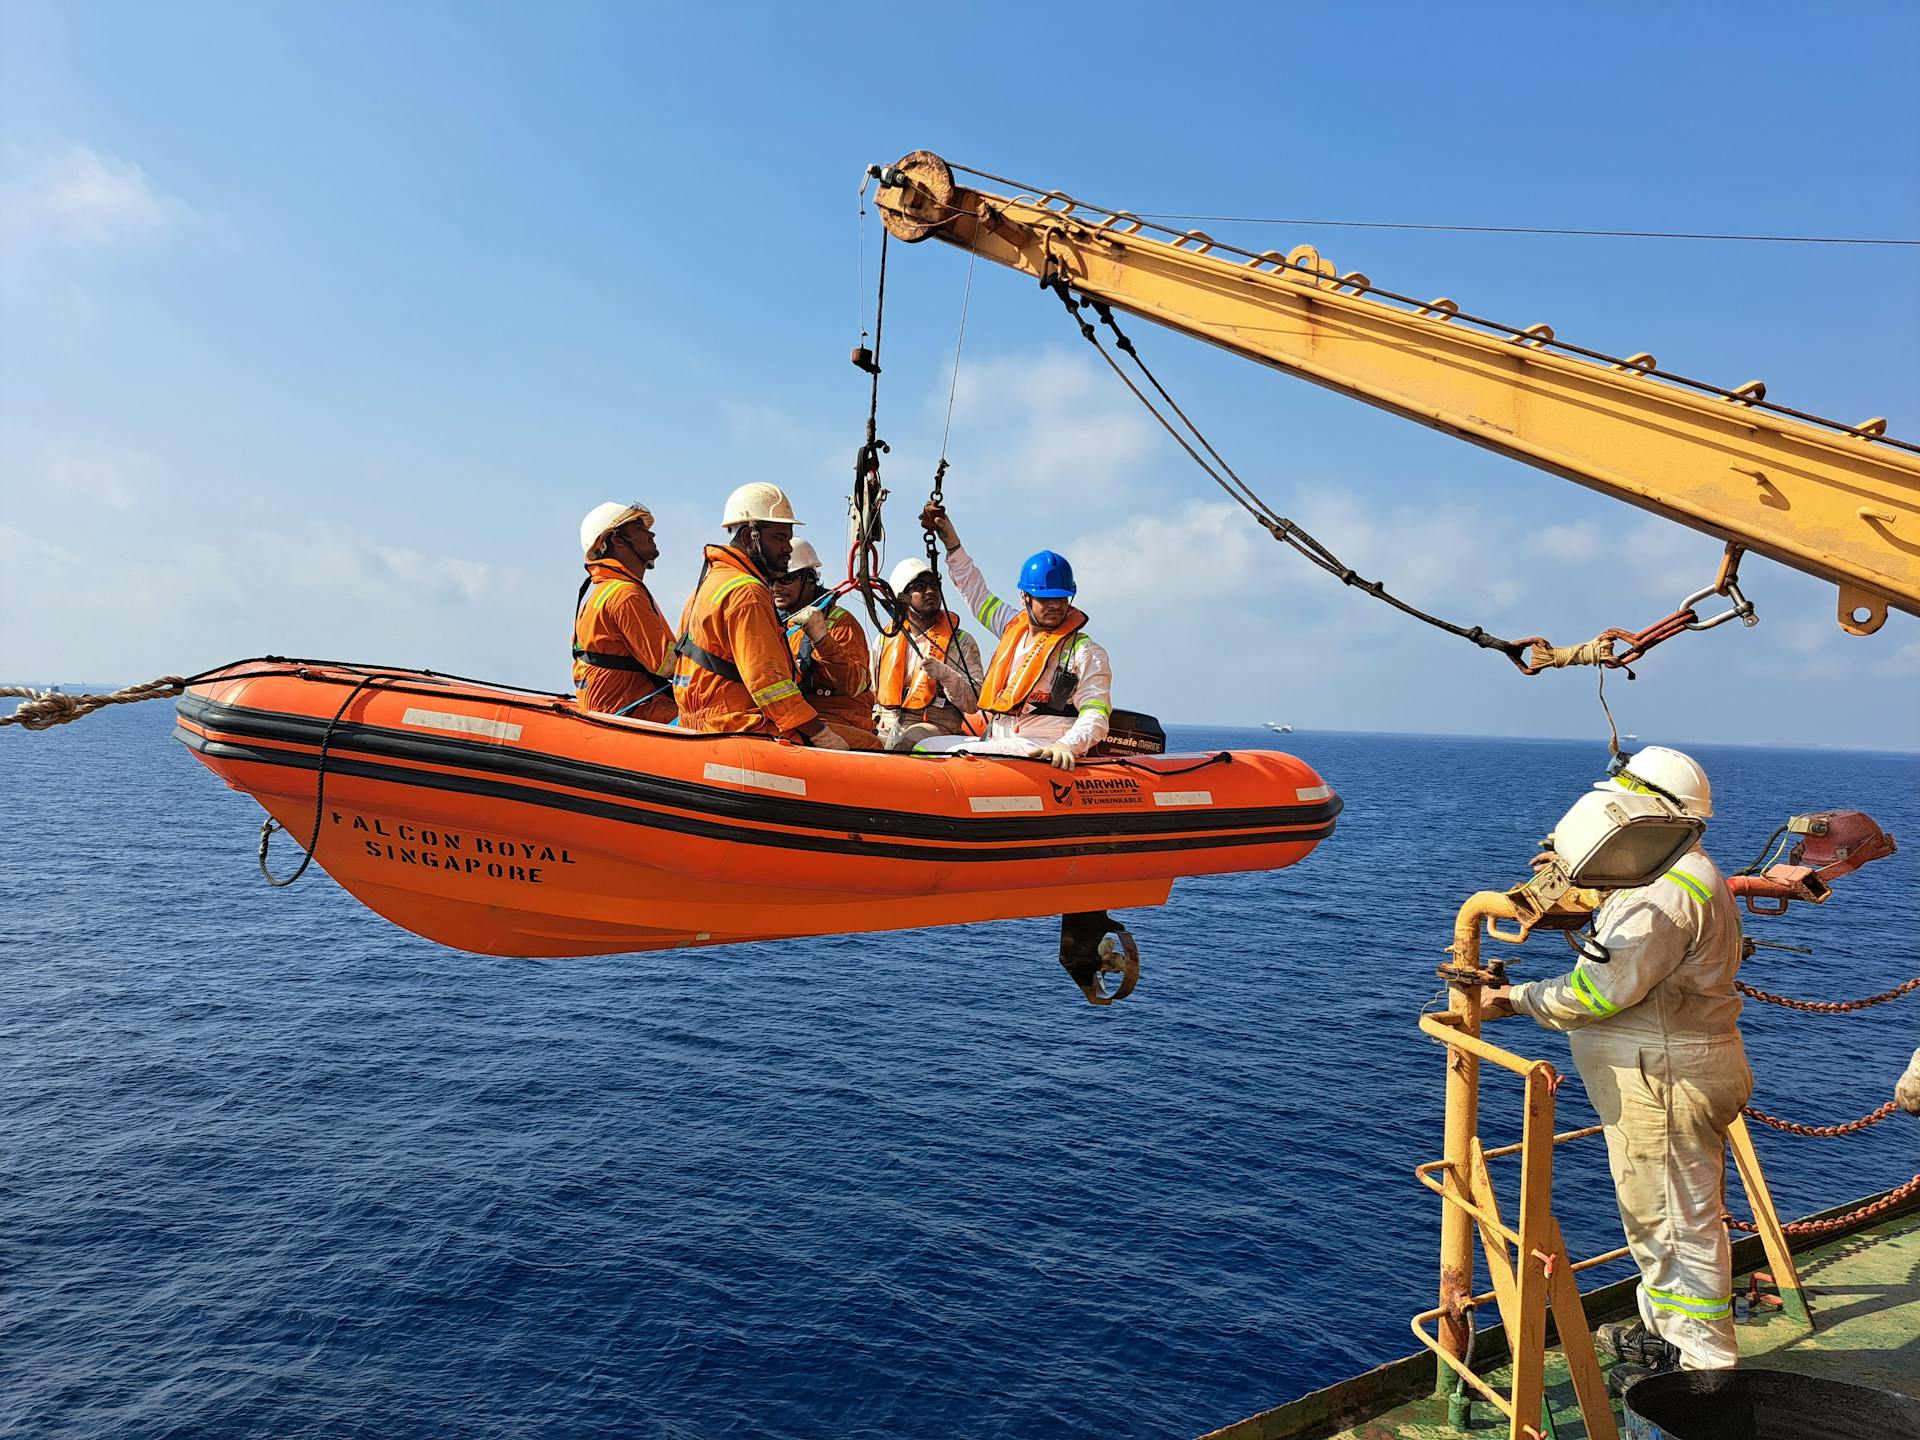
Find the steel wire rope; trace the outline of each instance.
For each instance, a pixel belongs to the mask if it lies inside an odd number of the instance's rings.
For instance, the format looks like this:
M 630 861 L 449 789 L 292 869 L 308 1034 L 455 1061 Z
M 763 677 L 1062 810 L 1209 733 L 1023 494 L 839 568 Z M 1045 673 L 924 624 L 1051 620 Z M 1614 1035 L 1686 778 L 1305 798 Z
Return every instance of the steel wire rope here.
M 849 558 L 847 584 L 834 590 L 836 595 L 858 588 L 870 620 L 883 641 L 905 631 L 909 642 L 925 661 L 927 652 L 911 632 L 904 606 L 885 582 L 877 582 L 871 572 L 873 544 L 867 521 L 862 525 Z M 877 436 L 877 409 L 886 291 L 889 230 L 882 231 L 870 372 L 870 400 L 866 443 L 861 450 L 856 472 L 856 513 L 865 519 L 866 511 L 858 505 L 859 492 L 867 474 L 878 475 L 878 454 L 888 448 Z M 940 454 L 931 499 L 937 504 L 941 497 L 959 370 L 968 316 L 977 245 L 971 247 Z M 889 622 L 882 622 L 875 604 L 876 589 L 885 591 L 879 598 L 892 614 Z M 961 652 L 953 654 L 962 675 L 977 684 Z M 928 542 L 929 566 L 938 574 L 936 549 L 930 534 Z M 862 291 L 864 287 L 864 223 L 860 227 Z M 863 221 L 866 183 L 863 179 L 860 194 Z
M 1058 295 L 1084 337 L 1148 411 L 1206 474 L 1277 540 L 1350 587 L 1355 588 L 1424 623 L 1485 648 L 1499 651 L 1517 666 L 1523 666 L 1521 655 L 1531 641 L 1509 641 L 1478 626 L 1464 627 L 1427 612 L 1392 594 L 1380 580 L 1367 581 L 1316 538 L 1276 511 L 1236 474 L 1156 379 L 1112 317 L 1110 308 L 1097 300 L 1086 300 L 1115 335 L 1119 344 L 1220 467 L 1217 471 L 1147 396 L 1101 344 L 1092 325 L 1084 320 L 1065 280 L 1056 276 L 1048 287 Z
M 863 176 L 858 194 L 856 223 L 858 246 L 856 297 L 856 324 L 859 345 L 864 346 L 868 333 L 865 321 L 865 241 L 867 209 L 865 204 L 868 185 L 871 178 L 870 174 Z
M 1103 324 L 1114 334 L 1116 346 L 1129 357 L 1194 438 L 1245 498 L 1243 504 L 1265 524 L 1268 520 L 1290 525 L 1239 476 L 1162 385 L 1138 353 L 1134 344 L 1113 319 L 1111 306 L 1100 300 L 1089 298 L 1084 302 L 1092 307 Z M 1058 291 L 1065 297 L 1066 291 L 1062 286 Z
M 1417 231 L 1581 237 L 1906 247 L 1920 247 L 1920 239 L 1877 237 L 1846 237 L 1717 232 L 1681 232 L 1580 228 L 1336 220 L 1140 211 L 1131 213 L 1137 218 L 1174 221 Z
M 952 421 L 957 393 L 957 385 L 970 307 L 971 292 L 978 251 L 977 236 L 975 242 L 969 245 L 969 260 L 963 294 L 963 303 L 959 322 L 939 460 L 939 473 L 943 474 L 946 467 Z
M 942 505 L 944 501 L 944 480 L 948 466 L 948 451 L 964 342 L 970 310 L 970 300 L 978 249 L 977 238 L 969 247 L 969 257 L 957 334 L 941 447 L 929 500 L 929 505 Z M 956 643 L 943 649 L 939 659 L 946 664 L 950 655 L 962 676 L 977 687 L 984 677 L 973 675 L 966 663 L 964 649 Z M 925 544 L 929 568 L 939 582 L 938 538 L 928 529 Z M 901 624 L 909 642 L 924 665 L 930 654 L 913 632 L 913 627 L 903 618 Z
M 1259 523 L 1266 527 L 1269 519 L 1264 503 L 1242 484 L 1231 483 L 1210 465 L 1170 421 L 1166 419 L 1100 343 L 1092 325 L 1079 315 L 1080 302 L 1073 297 L 1065 281 L 1057 278 L 1048 285 L 1059 297 L 1082 334 L 1110 368 L 1165 430 L 1189 455 L 1204 472 Z
M 871 624 L 883 639 L 891 638 L 905 622 L 896 615 L 883 623 L 875 603 L 876 581 L 871 571 L 875 558 L 874 530 L 878 525 L 880 507 L 885 494 L 879 483 L 879 456 L 891 449 L 877 434 L 878 393 L 881 369 L 890 231 L 883 226 L 879 259 L 872 352 L 867 366 L 870 376 L 869 412 L 866 423 L 865 439 L 856 456 L 852 508 L 857 532 L 849 556 L 847 586 L 859 590 Z M 890 612 L 899 610 L 888 587 L 878 582 L 887 592 L 881 599 Z
M 1546 349 L 1564 352 L 1719 397 L 1749 408 L 1780 415 L 1920 455 L 1920 444 L 1869 433 L 1857 426 L 1760 398 L 1742 395 L 1726 387 L 1648 365 L 1630 364 L 1628 359 L 1563 340 L 1532 335 L 1526 329 L 1461 310 L 1448 317 L 1450 321 L 1462 322 Z M 1053 194 L 1068 203 L 1111 218 L 1137 221 L 1142 228 L 1158 231 L 1177 240 L 1187 238 L 1186 233 L 1128 211 L 1118 210 L 1053 192 L 974 167 L 948 162 L 950 169 L 985 179 L 1035 197 Z M 1336 287 L 1387 299 L 1417 310 L 1427 308 L 1429 302 L 1358 279 L 1337 280 Z M 1269 260 L 1273 257 L 1209 237 L 1211 247 L 1253 261 Z M 974 212 L 936 201 L 953 214 L 978 218 Z

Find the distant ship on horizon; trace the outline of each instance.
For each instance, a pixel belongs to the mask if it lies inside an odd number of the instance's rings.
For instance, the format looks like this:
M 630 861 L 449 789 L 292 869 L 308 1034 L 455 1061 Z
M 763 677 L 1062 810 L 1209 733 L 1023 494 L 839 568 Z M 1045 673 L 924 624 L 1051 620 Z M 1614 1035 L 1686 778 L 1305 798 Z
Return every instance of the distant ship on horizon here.
M 1271 720 L 1265 723 L 1266 728 L 1276 733 L 1289 734 L 1293 732 L 1293 725 Z

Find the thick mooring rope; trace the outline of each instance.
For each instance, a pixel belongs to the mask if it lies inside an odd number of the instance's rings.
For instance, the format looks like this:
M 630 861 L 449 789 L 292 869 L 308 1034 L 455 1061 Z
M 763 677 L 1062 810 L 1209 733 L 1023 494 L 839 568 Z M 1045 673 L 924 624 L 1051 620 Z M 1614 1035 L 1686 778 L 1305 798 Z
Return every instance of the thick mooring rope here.
M 24 697 L 24 702 L 10 715 L 0 717 L 0 726 L 18 725 L 29 730 L 40 731 L 73 721 L 110 705 L 132 704 L 158 698 L 176 697 L 184 693 L 190 681 L 189 677 L 168 676 L 107 693 L 74 695 L 52 690 L 37 690 L 26 687 L 0 687 L 0 697 Z

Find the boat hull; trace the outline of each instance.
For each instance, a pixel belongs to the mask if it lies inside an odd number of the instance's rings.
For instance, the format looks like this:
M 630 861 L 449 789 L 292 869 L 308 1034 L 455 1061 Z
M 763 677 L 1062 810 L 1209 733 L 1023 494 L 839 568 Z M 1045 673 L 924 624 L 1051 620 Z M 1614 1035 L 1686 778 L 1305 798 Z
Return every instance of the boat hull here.
M 177 736 L 228 785 L 253 795 L 298 841 L 317 831 L 314 860 L 360 901 L 396 924 L 448 946 L 489 954 L 556 957 L 903 928 L 1162 904 L 1178 876 L 1279 869 L 1303 859 L 1332 829 L 1341 802 L 1305 763 L 1271 751 L 1090 761 L 1068 776 L 1026 759 L 825 753 L 761 737 L 689 735 L 670 728 L 579 713 L 569 697 L 535 695 L 424 674 L 295 662 L 245 662 L 195 685 L 179 702 Z

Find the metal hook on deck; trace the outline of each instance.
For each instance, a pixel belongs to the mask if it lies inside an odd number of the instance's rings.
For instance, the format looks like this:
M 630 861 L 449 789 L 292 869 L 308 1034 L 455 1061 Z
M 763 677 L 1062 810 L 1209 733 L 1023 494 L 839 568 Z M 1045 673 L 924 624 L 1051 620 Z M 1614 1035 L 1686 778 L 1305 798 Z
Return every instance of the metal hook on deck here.
M 1138 982 L 1140 959 L 1138 946 L 1130 931 L 1105 912 L 1085 912 L 1061 916 L 1060 962 L 1091 1005 L 1108 1005 L 1131 994 Z M 1107 977 L 1117 977 L 1117 983 L 1109 990 Z

